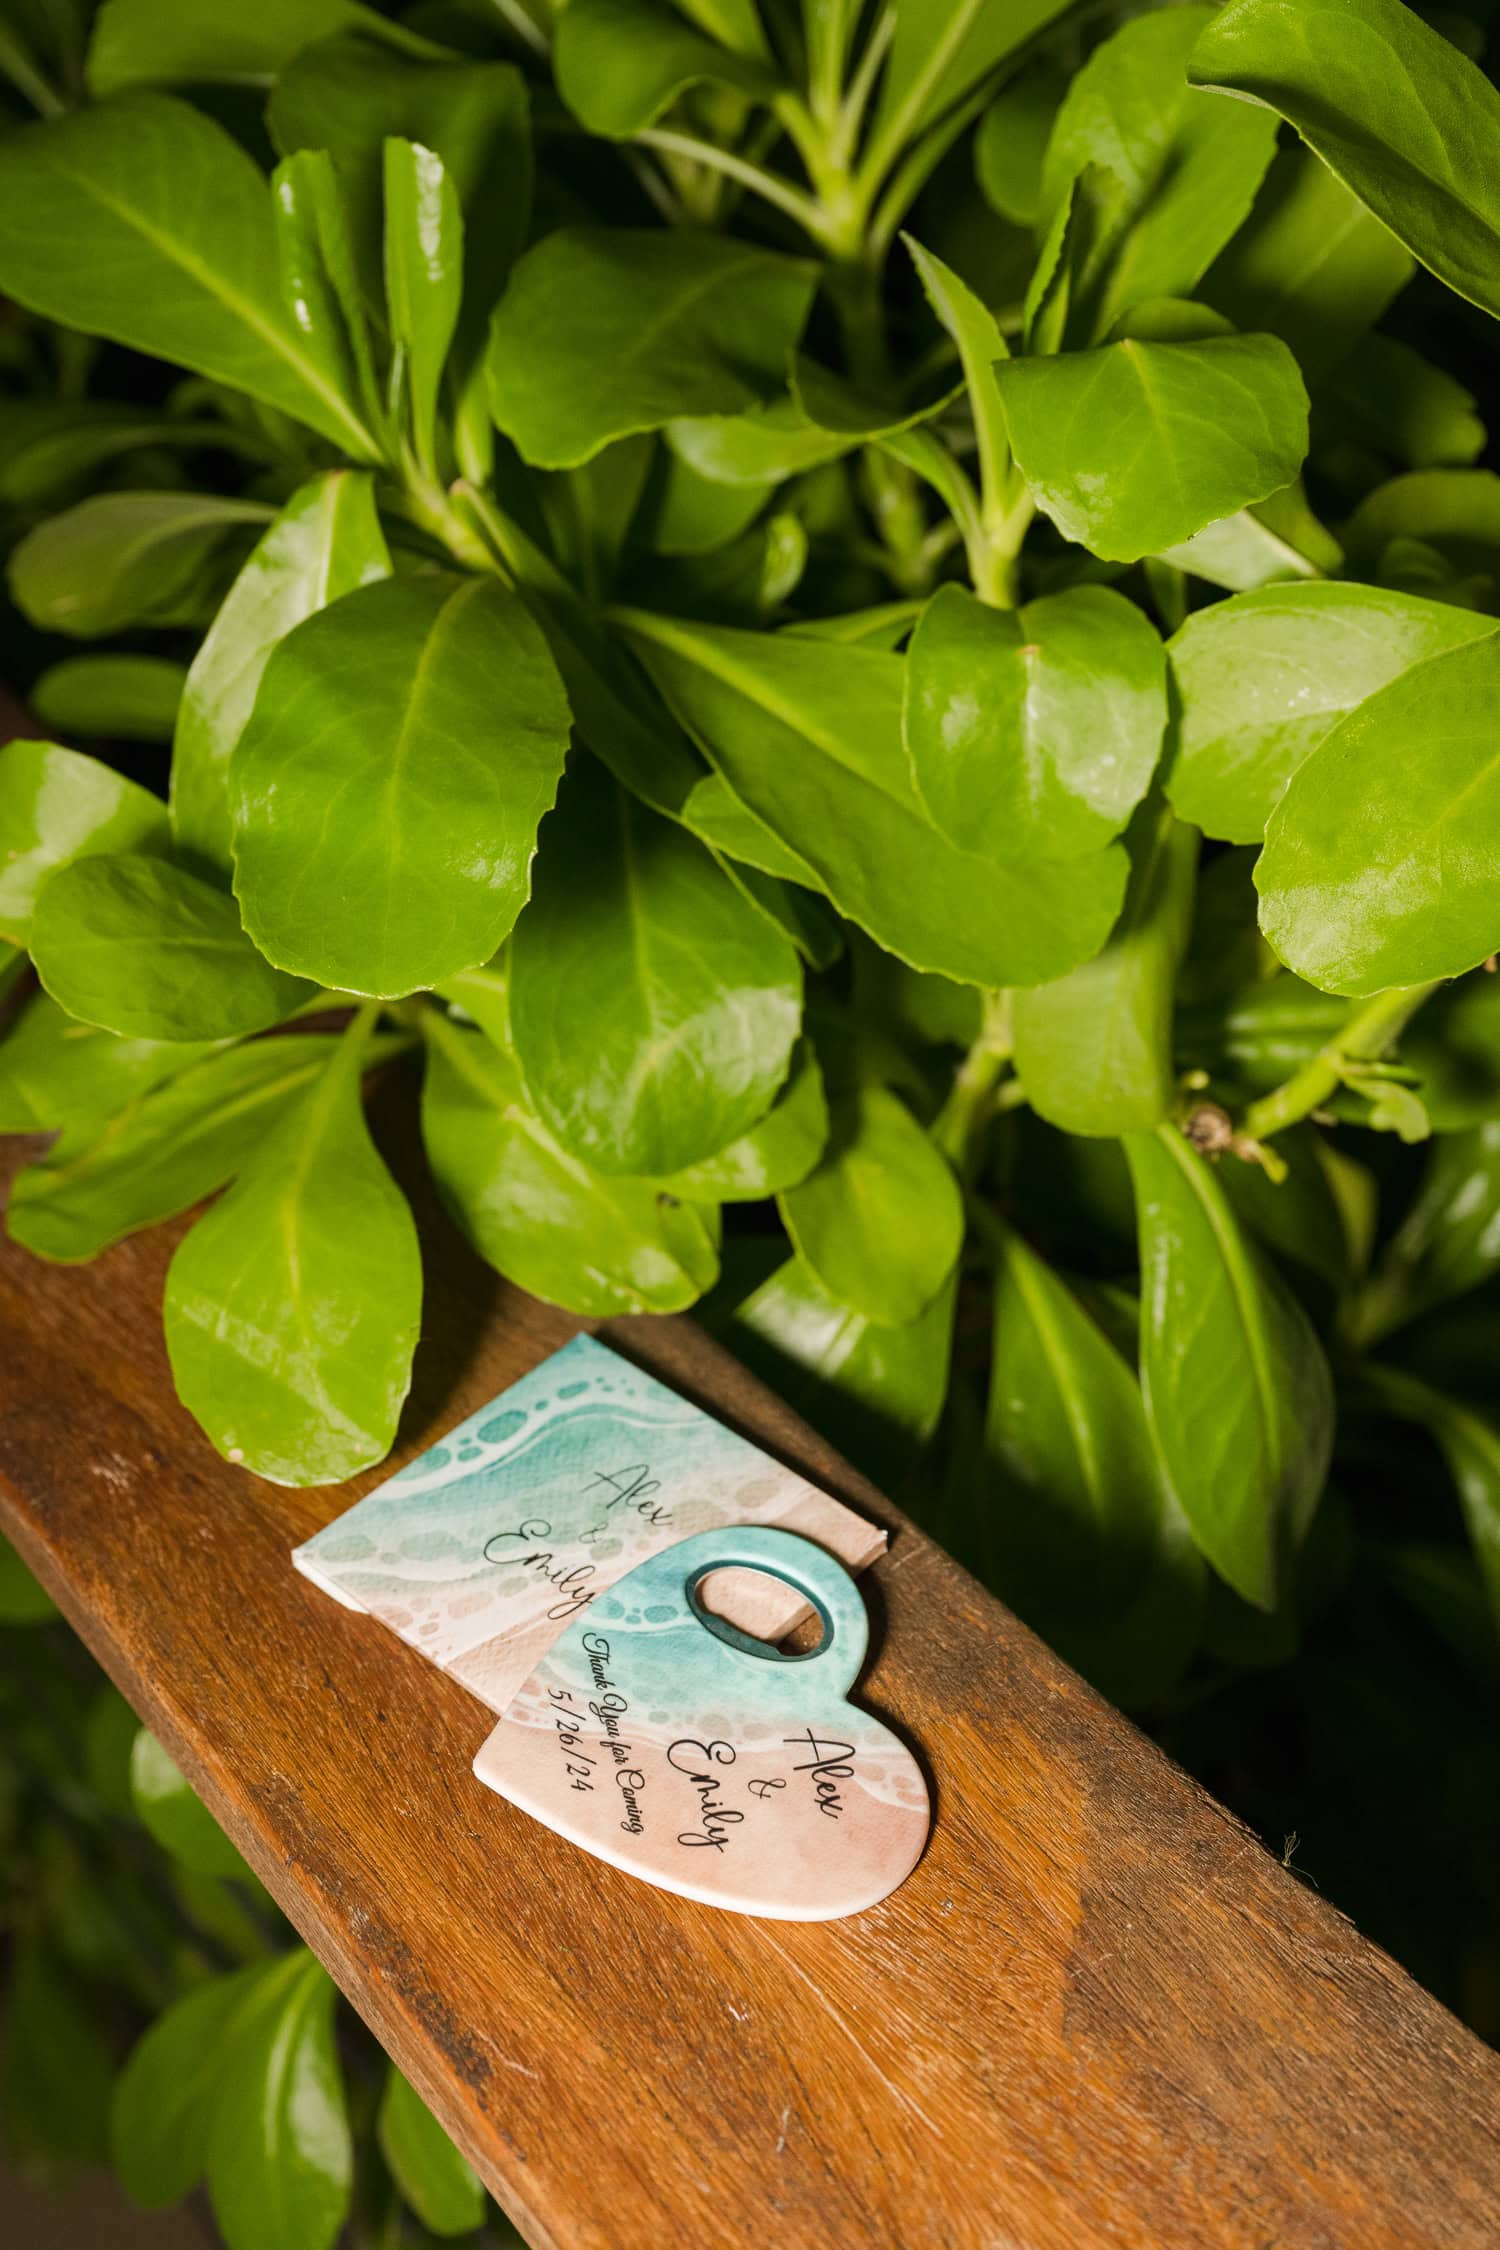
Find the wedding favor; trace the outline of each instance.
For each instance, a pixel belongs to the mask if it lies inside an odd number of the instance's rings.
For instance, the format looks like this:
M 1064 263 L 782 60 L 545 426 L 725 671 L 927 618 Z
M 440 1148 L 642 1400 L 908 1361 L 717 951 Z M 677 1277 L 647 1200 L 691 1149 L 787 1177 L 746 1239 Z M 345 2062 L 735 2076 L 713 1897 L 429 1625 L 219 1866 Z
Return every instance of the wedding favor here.
M 346 1605 L 375 1615 L 501 1713 L 561 1631 L 615 1582 L 655 1552 L 701 1530 L 772 1524 L 803 1534 L 857 1571 L 885 1548 L 885 1533 L 591 1337 L 579 1336 L 299 1548 L 292 1555 L 298 1569 Z M 716 1577 L 706 1589 L 706 1604 L 744 1629 L 774 1640 L 806 1615 L 806 1603 L 790 1586 L 737 1572 Z
M 522 1809 L 616 1867 L 702 1902 L 758 1916 L 811 1921 L 850 1915 L 886 1897 L 916 1864 L 929 1830 L 929 1797 L 917 1762 L 883 1723 L 847 1701 L 867 1648 L 867 1620 L 860 1591 L 840 1565 L 807 1540 L 775 1528 L 702 1532 L 651 1557 L 602 1595 L 562 1633 L 516 1696 L 474 1763 L 477 1776 Z M 808 1654 L 792 1654 L 751 1638 L 701 1607 L 698 1593 L 709 1575 L 726 1564 L 754 1567 L 807 1597 L 821 1630 L 819 1645 Z

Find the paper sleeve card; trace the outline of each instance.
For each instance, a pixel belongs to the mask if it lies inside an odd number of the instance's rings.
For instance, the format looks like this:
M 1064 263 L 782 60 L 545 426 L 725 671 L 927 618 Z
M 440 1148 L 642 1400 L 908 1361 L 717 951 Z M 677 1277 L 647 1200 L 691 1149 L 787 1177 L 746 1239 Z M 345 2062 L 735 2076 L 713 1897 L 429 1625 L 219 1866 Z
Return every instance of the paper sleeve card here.
M 345 1606 L 368 1611 L 502 1713 L 551 1644 L 598 1596 L 651 1555 L 697 1532 L 756 1523 L 801 1532 L 857 1572 L 885 1548 L 883 1532 L 591 1337 L 579 1336 L 294 1552 L 296 1567 Z M 707 1604 L 742 1629 L 772 1639 L 792 1627 L 803 1607 L 789 1588 L 726 1572 Z

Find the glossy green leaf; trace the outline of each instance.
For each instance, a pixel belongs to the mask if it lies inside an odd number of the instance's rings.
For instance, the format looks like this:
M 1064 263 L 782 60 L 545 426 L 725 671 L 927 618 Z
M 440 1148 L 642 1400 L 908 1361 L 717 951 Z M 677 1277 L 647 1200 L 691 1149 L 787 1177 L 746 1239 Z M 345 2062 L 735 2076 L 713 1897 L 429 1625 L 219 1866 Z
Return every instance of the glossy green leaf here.
M 569 227 L 545 237 L 521 259 L 492 326 L 488 365 L 491 402 L 497 423 L 530 463 L 551 468 L 582 464 L 616 438 L 685 416 L 735 414 L 782 387 L 785 367 L 809 311 L 814 278 L 810 265 L 741 242 L 700 235 Z
M 1130 339 L 1167 342 L 1186 342 L 1234 336 L 1233 324 L 1212 307 L 1186 295 L 1156 295 L 1131 305 L 1111 323 L 1104 341 Z
M 484 2222 L 487 2200 L 482 2182 L 406 2079 L 392 2064 L 387 2074 L 378 2112 L 377 2131 L 382 2155 L 403 2198 L 429 2233 L 445 2238 L 474 2232 Z
M 1165 548 L 1283 486 L 1297 473 L 1307 448 L 1307 400 L 1294 359 L 1278 338 L 1251 335 L 1182 342 L 1123 341 L 1088 351 L 1005 362 L 997 371 L 1014 454 L 1038 505 L 1064 534 L 1108 559 L 1130 561 Z
M 101 472 L 132 456 L 155 456 L 199 449 L 210 442 L 236 448 L 235 433 L 226 425 L 209 421 L 179 420 L 99 399 L 76 400 L 50 397 L 7 398 L 0 405 L 0 497 L 25 508 L 75 495 Z
M 678 817 L 705 768 L 659 698 L 653 695 L 615 641 L 596 608 L 583 598 L 537 543 L 514 520 L 506 520 L 507 555 L 521 593 L 543 630 L 564 684 L 579 736 L 634 795 L 670 817 Z
M 529 1094 L 557 1138 L 598 1170 L 659 1175 L 677 1172 L 725 1149 L 766 1114 L 784 1078 L 801 1019 L 801 974 L 794 949 L 730 882 L 708 852 L 681 828 L 648 811 L 590 760 L 571 772 L 545 829 L 532 902 L 518 924 L 511 950 L 510 1025 Z
M 882 1086 L 864 1086 L 831 1102 L 829 1144 L 819 1167 L 778 1199 L 796 1253 L 832 1298 L 881 1326 L 899 1326 L 917 1318 L 943 1285 L 956 1262 L 963 1235 L 963 1203 L 952 1172 L 932 1141 L 898 1098 Z
M 1500 475 L 1485 469 L 1434 469 L 1390 478 L 1367 495 L 1343 526 L 1343 535 L 1352 563 L 1374 569 L 1386 562 L 1397 542 L 1420 540 L 1459 570 L 1481 572 L 1491 584 L 1500 565 Z
M 1274 1610 L 1323 1488 L 1334 1425 L 1331 1379 L 1322 1348 L 1297 1300 L 1241 1232 L 1214 1173 L 1174 1127 L 1163 1124 L 1154 1135 L 1131 1137 L 1125 1145 L 1136 1193 L 1142 1279 L 1141 1377 L 1148 1415 L 1166 1480 L 1207 1559 L 1236 1592 L 1259 1608 Z
M 830 1296 L 802 1260 L 794 1257 L 781 1265 L 739 1303 L 724 1330 L 725 1340 L 795 1412 L 801 1413 L 870 1472 L 890 1476 L 893 1457 L 933 1435 L 946 1395 L 957 1289 L 954 1280 L 942 1287 L 916 1319 L 899 1326 L 880 1325 Z
M 276 145 L 285 153 L 301 148 L 329 150 L 347 195 L 357 268 L 371 309 L 380 312 L 383 280 L 383 143 L 397 136 L 429 149 L 441 160 L 465 218 L 463 306 L 453 356 L 455 382 L 465 390 L 479 359 L 490 314 L 526 235 L 531 205 L 532 169 L 527 86 L 520 70 L 510 64 L 470 60 L 426 64 L 383 52 L 367 40 L 346 38 L 311 45 L 280 75 L 266 113 Z
M 1485 449 L 1487 433 L 1473 394 L 1454 376 L 1395 338 L 1379 334 L 1366 337 L 1359 352 L 1344 363 L 1330 387 L 1329 414 L 1334 426 L 1413 470 L 1471 466 Z
M 171 783 L 172 828 L 180 848 L 207 867 L 227 874 L 231 864 L 232 829 L 228 790 L 229 761 L 249 719 L 270 653 L 294 626 L 344 594 L 388 576 L 391 564 L 375 509 L 372 480 L 361 472 L 335 471 L 304 484 L 294 492 L 235 580 L 189 671 L 174 742 Z
M 30 708 L 42 725 L 60 734 L 160 742 L 171 739 L 186 676 L 184 667 L 168 659 L 124 654 L 78 656 L 49 667 L 33 684 L 28 699 Z
M 1068 87 L 1048 143 L 1041 182 L 1039 220 L 1045 224 L 1062 204 L 1071 181 L 1091 163 L 1107 174 L 1110 252 L 1092 318 L 1098 335 L 1125 309 L 1150 298 L 1187 295 L 1247 215 L 1275 148 L 1276 120 L 1251 108 L 1205 101 L 1189 87 L 1185 69 L 1195 41 L 1214 17 L 1209 6 L 1182 6 L 1136 16 L 1096 49 Z
M 1233 593 L 1250 591 L 1269 584 L 1315 580 L 1325 573 L 1340 571 L 1344 558 L 1339 545 L 1311 513 L 1298 478 L 1265 501 L 1209 525 L 1189 539 L 1162 550 L 1157 559 Z
M 1475 1560 L 1487 1599 L 1492 1632 L 1500 1628 L 1500 1432 L 1488 1416 L 1406 1373 L 1377 1363 L 1369 1369 L 1370 1386 L 1376 1401 L 1400 1418 L 1425 1426 L 1443 1454 L 1456 1487 Z
M 1500 901 L 1494 881 L 1494 853 L 1500 830 L 1500 753 L 1495 748 L 1492 709 L 1500 690 L 1500 634 L 1494 632 L 1413 666 L 1347 716 L 1296 770 L 1268 826 L 1266 846 L 1256 869 L 1263 929 L 1280 958 L 1324 991 L 1359 994 L 1461 974 L 1500 946 Z
M 330 2250 L 347 2214 L 353 2185 L 353 2155 L 333 2019 L 337 1993 L 325 1970 L 301 1947 L 260 1975 L 258 1986 L 230 2026 L 224 2072 L 214 2101 L 206 2172 L 213 2214 L 229 2250 Z
M 693 1166 L 663 1178 L 658 1185 L 680 1200 L 701 1203 L 756 1200 L 793 1186 L 805 1178 L 821 1158 L 828 1140 L 829 1118 L 821 1073 L 812 1046 L 804 1040 L 794 1049 L 786 1083 L 765 1116 L 737 1140 Z
M 1339 364 L 1352 343 L 1366 335 L 1411 277 L 1415 266 L 1405 250 L 1328 168 L 1304 149 L 1281 150 L 1267 175 L 1253 212 L 1205 278 L 1202 295 L 1243 331 L 1271 331 L 1288 343 L 1311 380 Z
M 977 126 L 974 145 L 976 178 L 987 201 L 1000 216 L 1019 226 L 1034 228 L 1040 211 L 1042 192 L 1042 166 L 1053 123 L 1069 81 L 1056 65 L 1044 60 L 1032 65 L 1001 86 Z
M 1216 1174 L 1237 1216 L 1272 1252 L 1318 1275 L 1339 1291 L 1352 1281 L 1360 1247 L 1353 1238 L 1336 1155 L 1319 1126 L 1305 1121 L 1276 1136 L 1274 1147 L 1285 1176 L 1274 1178 L 1259 1163 L 1226 1157 Z
M 873 606 L 835 616 L 788 621 L 780 630 L 792 635 L 842 645 L 863 645 L 891 651 L 900 647 L 908 638 L 923 606 L 920 600 L 903 600 Z
M 890 57 L 884 76 L 873 132 L 880 153 L 899 151 L 926 125 L 1048 25 L 1061 12 L 1066 0 L 1014 0 L 1014 4 L 998 8 L 992 0 L 898 0 Z
M 541 480 L 539 497 L 549 530 L 573 575 L 596 595 L 613 588 L 627 542 L 654 547 L 645 526 L 646 494 L 660 453 L 651 434 L 640 433 L 605 448 L 591 462 L 557 480 Z
M 797 397 L 789 393 L 742 412 L 673 419 L 665 427 L 666 441 L 680 464 L 710 486 L 759 494 L 762 505 L 767 488 L 850 451 L 860 441 L 848 432 L 831 431 L 809 419 Z
M 249 932 L 268 957 L 341 990 L 392 995 L 410 992 L 491 958 L 527 897 L 538 823 L 553 800 L 567 745 L 569 710 L 542 634 L 521 602 L 492 580 L 432 574 L 365 586 L 307 619 L 273 650 L 230 769 L 236 890 Z M 341 806 L 336 825 L 325 818 L 330 801 Z M 461 792 L 463 819 L 454 823 L 455 791 Z
M 1434 1143 L 1418 1192 L 1389 1242 L 1360 1307 L 1359 1334 L 1371 1341 L 1434 1307 L 1462 1297 L 1500 1271 L 1500 1122 L 1492 1117 L 1465 1130 L 1445 1134 Z
M 938 827 L 956 843 L 999 857 L 1030 854 L 1063 859 L 1096 850 L 1120 832 L 1150 783 L 1166 722 L 1166 662 L 1159 636 L 1141 610 L 1110 587 L 1079 586 L 1006 612 L 987 606 L 959 586 L 945 586 L 927 604 L 911 640 L 905 675 L 904 735 L 919 793 Z
M 818 878 L 808 864 L 735 795 L 720 773 L 708 772 L 692 786 L 681 808 L 682 821 L 717 852 L 739 865 L 755 869 L 788 883 L 806 885 L 810 892 L 818 887 Z
M 1202 1568 L 1175 1500 L 1162 1477 L 1136 1376 L 1059 1275 L 1007 1226 L 995 1230 L 996 1288 L 985 1450 L 999 1475 L 1000 1491 L 986 1496 L 991 1519 L 987 1543 L 1000 1592 L 1070 1661 L 1119 1701 L 1138 1703 L 1172 1683 L 1190 1655 L 1202 1601 Z
M 232 1187 L 177 1248 L 168 1274 L 164 1307 L 167 1344 L 177 1391 L 222 1455 L 282 1484 L 335 1482 L 381 1459 L 390 1446 L 408 1385 L 420 1314 L 421 1272 L 415 1229 L 408 1206 L 370 1140 L 359 1099 L 364 1040 L 356 1029 L 345 1036 L 332 1063 L 267 1135 Z
M 0 747 L 0 931 L 13 940 L 25 939 L 41 886 L 54 871 L 92 854 L 158 850 L 166 844 L 165 810 L 159 799 L 95 759 L 51 743 L 18 739 Z
M 1442 1410 L 1432 1417 L 1431 1429 L 1446 1459 L 1457 1488 L 1470 1541 L 1483 1578 L 1495 1627 L 1500 1631 L 1500 1432 L 1489 1420 L 1445 1401 Z
M 1026 353 L 1043 356 L 1086 346 L 1096 340 L 1100 331 L 1098 292 L 1108 261 L 1120 192 L 1113 174 L 1101 165 L 1089 163 L 1068 184 L 1042 237 L 1022 305 L 1022 339 Z
M 1168 646 L 1180 711 L 1164 783 L 1180 815 L 1214 837 L 1258 842 L 1293 773 L 1340 720 L 1415 664 L 1494 630 L 1492 621 L 1454 607 L 1374 587 L 1346 584 L 1309 584 L 1264 587 L 1192 614 Z
M 293 1035 L 231 1048 L 129 1099 L 105 1121 L 84 1117 L 16 1178 L 5 1218 L 10 1237 L 42 1256 L 71 1262 L 89 1259 L 118 1239 L 184 1210 L 223 1186 L 248 1162 L 281 1112 L 323 1074 L 335 1044 L 327 1035 Z
M 49 1131 L 67 1125 L 80 1134 L 102 1124 L 124 1106 L 214 1051 L 214 1044 L 123 1038 L 108 1030 L 76 1021 L 43 991 L 34 994 L 0 1040 L 0 1132 Z
M 789 380 L 794 400 L 808 421 L 828 432 L 858 442 L 894 438 L 933 418 L 959 394 L 952 385 L 935 393 L 925 384 L 920 401 L 900 403 L 888 395 L 833 373 L 820 362 L 799 352 L 790 359 Z M 943 268 L 927 253 L 927 272 L 943 298 L 953 330 L 965 327 L 973 365 L 981 366 L 993 324 L 987 312 L 957 276 Z
M 681 12 L 725 47 L 744 55 L 764 57 L 768 50 L 757 7 L 757 0 L 678 0 Z M 843 0 L 835 0 L 835 6 L 843 5 Z
M 194 1871 L 212 1875 L 236 1877 L 246 1873 L 244 1862 L 157 1738 L 143 1727 L 137 1732 L 131 1758 L 130 1778 L 134 1810 L 150 1834 L 172 1857 Z
M 913 971 L 862 937 L 853 948 L 853 1005 L 856 1016 L 875 1030 L 891 1030 L 906 1044 L 970 1047 L 980 1035 L 984 1013 L 984 996 L 972 986 L 957 985 L 944 978 Z
M 1031 1107 L 1051 1124 L 1074 1134 L 1116 1137 L 1149 1129 L 1169 1115 L 1178 1093 L 1172 1046 L 1173 998 L 1176 972 L 1186 943 L 1198 849 L 1198 836 L 1155 799 L 1142 807 L 1130 831 L 1131 877 L 1120 919 L 1103 952 L 1059 980 L 1012 994 L 1011 1021 L 1015 1065 Z
M 764 64 L 701 35 L 666 0 L 572 0 L 559 21 L 553 45 L 553 68 L 561 97 L 589 132 L 625 140 L 650 125 L 689 88 L 706 81 L 730 85 L 750 94 L 769 96 L 777 86 L 776 75 Z
M 98 98 L 143 85 L 270 82 L 303 46 L 339 33 L 358 31 L 367 36 L 401 38 L 400 29 L 376 11 L 351 0 L 260 0 L 254 9 L 225 8 L 219 0 L 105 0 L 95 20 L 88 53 L 87 76 L 90 91 Z
M 901 659 L 876 648 L 830 647 L 814 640 L 691 626 L 633 611 L 623 620 L 654 679 L 741 800 L 811 867 L 838 908 L 909 965 L 979 984 L 1031 983 L 1058 974 L 1099 949 L 1119 909 L 1126 871 L 1124 853 L 1114 846 L 1071 865 L 1016 859 L 999 862 L 950 844 L 931 824 L 916 797 L 900 729 Z
M 385 279 L 392 343 L 403 356 L 404 379 L 410 396 L 410 417 L 420 459 L 435 460 L 439 387 L 458 322 L 463 282 L 464 226 L 457 194 L 438 155 L 410 141 L 392 138 L 385 143 Z
M 657 555 L 690 555 L 710 553 L 743 534 L 767 503 L 767 487 L 757 480 L 736 486 L 713 481 L 673 449 L 676 431 L 711 431 L 721 427 L 733 427 L 745 418 L 728 417 L 722 425 L 710 420 L 669 425 L 664 433 L 668 448 L 656 457 L 636 527 L 637 535 Z
M 384 449 L 385 438 L 376 392 L 371 351 L 359 297 L 352 240 L 343 192 L 331 156 L 322 150 L 301 150 L 283 159 L 271 177 L 271 191 L 282 306 L 309 359 L 328 386 L 372 434 L 363 452 L 366 458 Z
M 10 215 L 0 246 L 0 287 L 32 311 L 186 366 L 278 407 L 360 457 L 369 456 L 364 427 L 308 356 L 279 299 L 270 198 L 258 168 L 222 128 L 188 104 L 155 93 L 134 93 L 13 134 L 0 147 L 0 198 Z
M 715 1280 L 718 1269 L 716 1238 L 704 1211 L 647 1181 L 597 1174 L 555 1140 L 528 1100 L 515 1060 L 491 1040 L 430 1015 L 423 1021 L 429 1047 L 422 1111 L 424 1144 L 439 1190 L 469 1240 L 500 1273 L 535 1294 L 583 1315 L 676 1311 L 694 1302 Z
M 1500 314 L 1500 195 L 1482 151 L 1500 144 L 1500 94 L 1458 48 L 1397 0 L 1231 0 L 1215 17 L 1194 51 L 1189 73 L 1195 84 L 1259 103 L 1290 120 L 1317 155 L 1414 254 L 1453 289 L 1493 313 Z
M 489 1040 L 507 1050 L 510 1044 L 509 1007 L 510 964 L 508 947 L 501 949 L 491 961 L 442 981 L 436 989 L 440 997 L 452 1003 L 466 1018 L 479 1026 Z
M 958 350 L 975 425 L 983 502 L 992 513 L 1002 511 L 1009 492 L 1010 450 L 1005 418 L 994 375 L 995 364 L 1008 356 L 1008 348 L 992 312 L 961 278 L 909 234 L 904 239 L 931 307 Z
M 228 538 L 243 527 L 259 528 L 272 513 L 262 504 L 185 491 L 104 493 L 43 521 L 22 540 L 9 559 L 8 576 L 13 599 L 31 621 L 47 630 L 81 638 L 100 637 L 134 624 L 169 621 L 194 596 Z
M 264 1973 L 252 1969 L 214 1978 L 198 1986 L 157 2016 L 130 2054 L 114 2090 L 110 2120 L 111 2161 L 131 2201 L 145 2210 L 159 2210 L 179 2202 L 198 2182 L 206 2168 L 214 2102 L 226 2065 L 226 2038 Z
M 779 878 L 714 847 L 724 872 L 755 908 L 789 939 L 803 960 L 814 970 L 828 970 L 840 959 L 845 949 L 846 930 L 829 903 L 800 877 Z M 683 824 L 698 833 L 690 808 Z
M 138 853 L 117 852 L 78 859 L 47 879 L 30 924 L 30 949 L 43 986 L 71 1016 L 132 1038 L 200 1041 L 244 1035 L 284 1020 L 313 988 L 273 967 L 246 937 L 233 899 L 170 862 Z

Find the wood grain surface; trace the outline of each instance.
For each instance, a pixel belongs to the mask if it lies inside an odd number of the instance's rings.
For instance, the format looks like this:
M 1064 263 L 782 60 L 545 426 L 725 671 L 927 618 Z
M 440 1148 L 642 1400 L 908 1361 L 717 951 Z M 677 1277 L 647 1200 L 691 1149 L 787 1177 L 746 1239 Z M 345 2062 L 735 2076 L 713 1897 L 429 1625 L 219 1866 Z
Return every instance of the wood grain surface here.
M 1091 2249 L 1305 2250 L 1493 2246 L 1500 2238 L 1500 2062 L 1290 1873 L 687 1321 L 612 1323 L 608 1339 L 891 1528 L 892 1548 L 868 1576 L 876 1651 L 861 1694 L 918 1748 L 933 1782 L 937 1820 L 926 1858 L 897 1894 L 860 1918 L 818 1926 L 757 1923 L 656 1892 L 595 1862 L 482 1789 L 468 1769 L 493 1715 L 372 1619 L 344 1611 L 293 1572 L 287 1550 L 379 1479 L 300 1494 L 265 1485 L 217 1459 L 173 1395 L 158 1324 L 170 1228 L 70 1270 L 0 1251 L 0 1520 L 138 1711 L 158 1731 L 247 1858 L 534 2244 L 593 2250 Z M 407 1459 L 565 1340 L 579 1324 L 502 1286 L 431 1221 L 428 1305 L 414 1391 L 395 1459 Z

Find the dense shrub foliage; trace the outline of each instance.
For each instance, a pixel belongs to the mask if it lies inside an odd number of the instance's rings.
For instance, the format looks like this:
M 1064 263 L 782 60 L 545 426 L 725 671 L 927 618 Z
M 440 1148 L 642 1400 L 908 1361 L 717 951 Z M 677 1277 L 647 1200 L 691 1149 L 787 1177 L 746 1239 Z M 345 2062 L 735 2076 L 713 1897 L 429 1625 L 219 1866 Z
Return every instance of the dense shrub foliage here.
M 10 547 L 9 673 L 49 736 L 0 752 L 0 925 L 18 1005 L 0 1052 L 0 1129 L 57 1134 L 18 1176 L 7 1227 L 39 1255 L 73 1261 L 215 1195 L 173 1257 L 164 1322 L 178 1392 L 228 1459 L 286 1483 L 339 1480 L 390 1448 L 422 1319 L 418 1238 L 386 1156 L 418 1085 L 422 1157 L 453 1220 L 499 1273 L 586 1316 L 693 1306 L 890 1485 L 913 1459 L 915 1505 L 1053 1643 L 1269 1830 L 1297 1803 L 1326 1880 L 1447 1994 L 1492 2021 L 1500 1431 L 1490 1416 L 1500 1267 L 1500 483 L 1480 462 L 1500 289 L 1500 106 L 1457 16 L 1437 30 L 1394 0 L 1239 0 L 1146 12 L 1036 0 L 441 0 L 385 13 L 349 0 L 107 0 L 99 11 L 6 0 L 0 42 L 18 124 L 1 141 L 1 495 Z
M 148 2211 L 168 2207 L 202 2180 L 227 2250 L 325 2250 L 349 2221 L 348 2250 L 418 2250 L 434 2236 L 464 2235 L 476 2250 L 520 2243 L 465 2161 L 349 2009 L 158 1744 L 101 1676 L 8 1551 L 0 1547 L 0 1902 L 10 1934 L 0 2070 L 0 2144 L 10 2165 L 43 2183 L 111 2160 L 129 2196 Z M 122 2049 L 147 2019 L 150 2025 L 121 2066 Z

